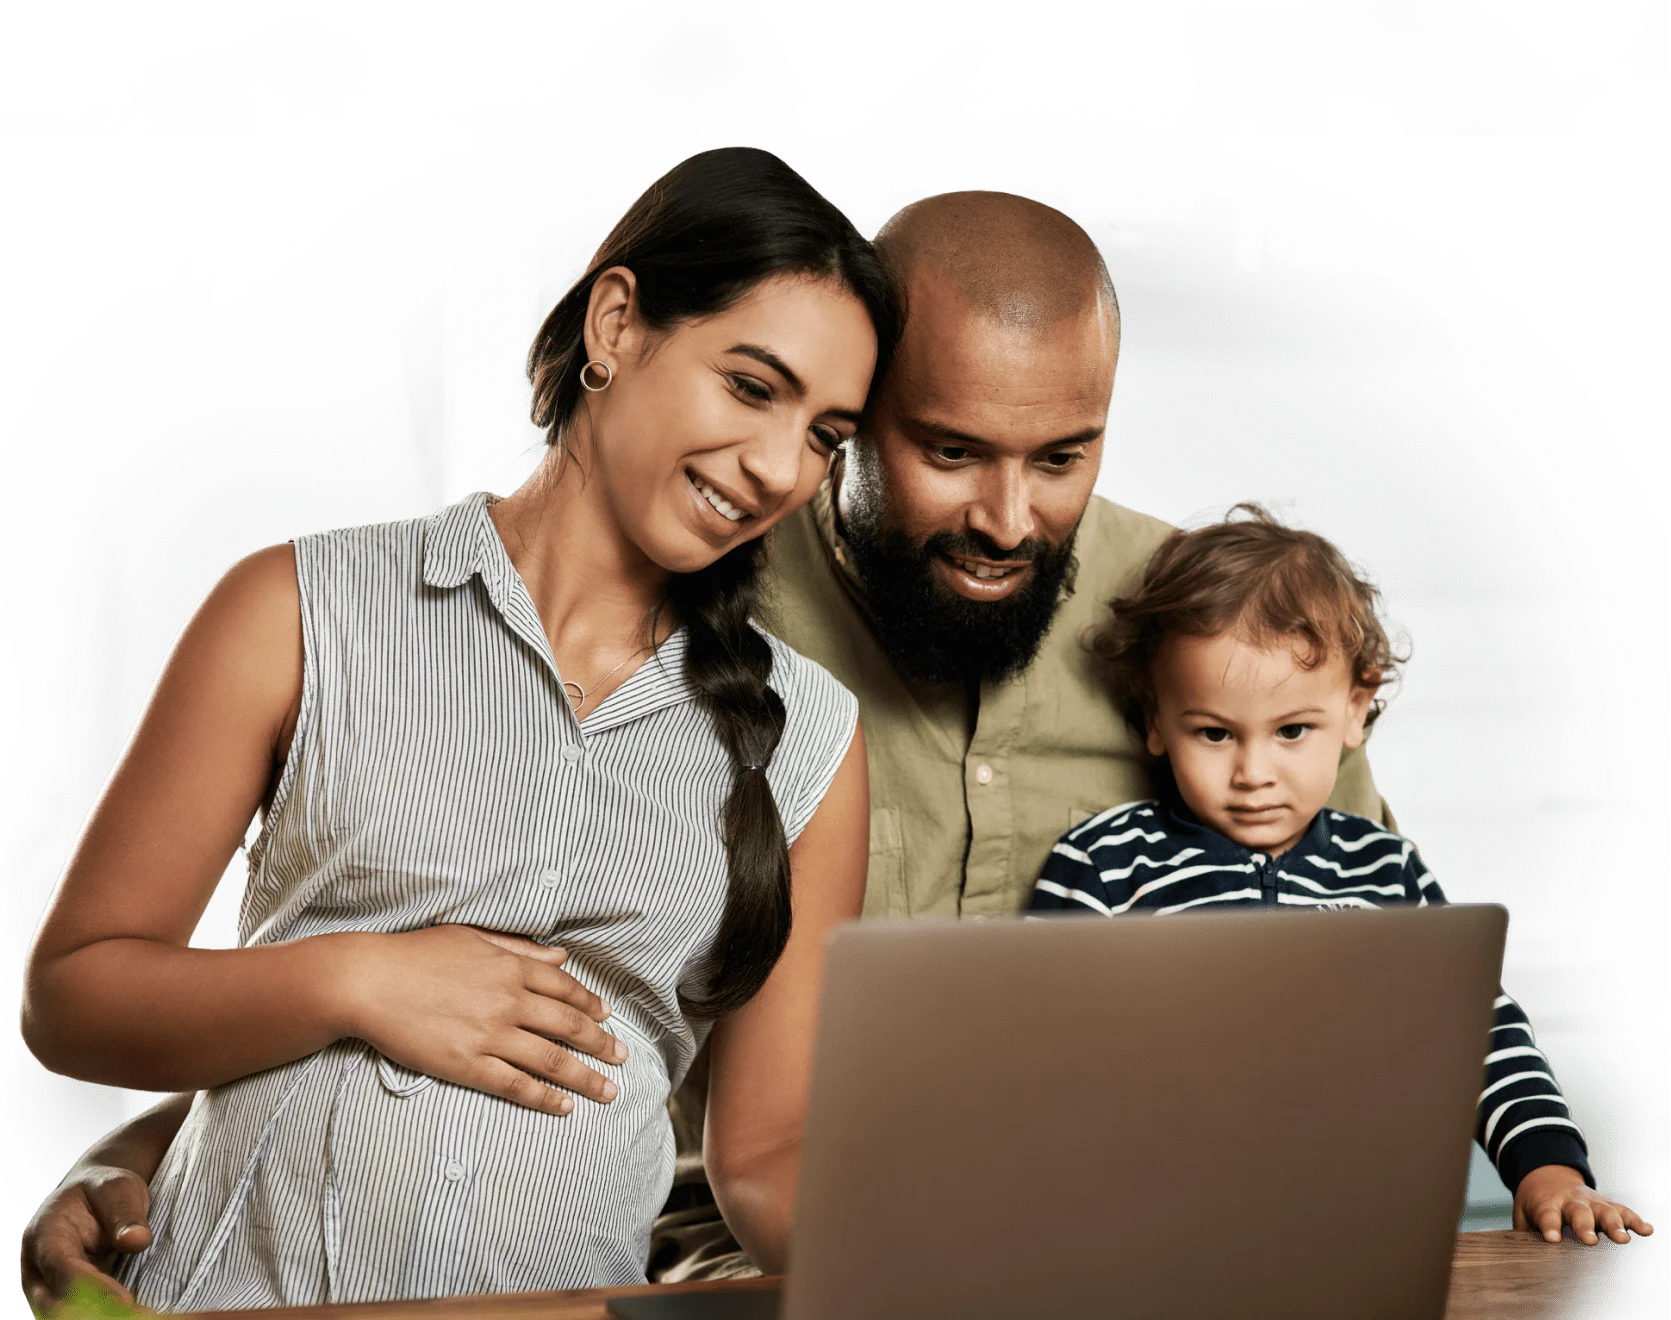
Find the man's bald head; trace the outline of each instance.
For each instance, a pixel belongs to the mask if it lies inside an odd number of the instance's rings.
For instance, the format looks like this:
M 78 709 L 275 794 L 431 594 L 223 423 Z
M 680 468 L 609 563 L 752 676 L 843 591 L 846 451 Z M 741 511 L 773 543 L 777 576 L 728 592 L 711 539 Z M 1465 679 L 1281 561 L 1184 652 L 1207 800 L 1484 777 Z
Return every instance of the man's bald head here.
M 1022 331 L 1050 325 L 1095 308 L 1111 320 L 1114 344 L 1118 343 L 1119 311 L 1112 282 L 1095 244 L 1080 226 L 1064 214 L 1041 203 L 1005 192 L 969 191 L 937 195 L 906 206 L 882 227 L 874 243 L 909 299 L 912 288 L 927 282 L 948 286 L 971 308 L 995 319 L 1008 329 Z
M 875 241 L 906 297 L 905 333 L 838 474 L 837 507 L 857 573 L 866 586 L 876 634 L 900 671 L 920 683 L 995 682 L 1026 668 L 1050 626 L 1073 563 L 1075 533 L 1096 481 L 1118 353 L 1118 309 L 1106 269 L 1090 237 L 1068 217 L 1036 202 L 1003 193 L 967 192 L 932 197 L 908 207 L 886 224 Z

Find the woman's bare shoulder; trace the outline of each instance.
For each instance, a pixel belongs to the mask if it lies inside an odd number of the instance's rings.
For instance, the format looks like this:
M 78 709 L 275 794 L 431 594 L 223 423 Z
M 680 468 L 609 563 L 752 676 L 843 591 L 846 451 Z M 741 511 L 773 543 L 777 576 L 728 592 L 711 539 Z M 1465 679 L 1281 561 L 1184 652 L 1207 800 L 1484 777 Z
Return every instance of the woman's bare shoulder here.
M 232 565 L 212 589 L 196 619 L 211 622 L 216 626 L 247 634 L 250 641 L 271 640 L 300 635 L 300 597 L 294 544 L 285 543 L 260 549 Z
M 235 563 L 212 589 L 183 634 L 171 662 L 172 678 L 183 681 L 205 696 L 218 691 L 287 714 L 300 692 L 303 660 L 301 610 L 294 546 L 287 543 L 262 549 Z

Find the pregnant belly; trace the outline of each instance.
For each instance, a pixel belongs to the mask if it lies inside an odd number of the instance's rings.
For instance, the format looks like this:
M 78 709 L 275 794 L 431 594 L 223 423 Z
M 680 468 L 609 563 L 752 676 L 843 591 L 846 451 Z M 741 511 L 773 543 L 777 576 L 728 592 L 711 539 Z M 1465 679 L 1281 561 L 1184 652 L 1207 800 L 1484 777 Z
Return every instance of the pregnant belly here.
M 327 1224 L 334 1224 L 335 1299 L 345 1301 L 391 1296 L 433 1296 L 480 1291 L 512 1291 L 642 1281 L 650 1228 L 671 1184 L 674 1145 L 666 1113 L 667 1084 L 652 1050 L 640 1047 L 615 1074 L 620 1096 L 608 1106 L 581 1099 L 568 1117 L 546 1115 L 455 1085 L 417 1076 L 379 1059 L 344 1081 L 327 1134 Z
M 313 1057 L 202 1094 L 153 1187 L 159 1241 L 129 1271 L 147 1305 L 181 1309 L 367 1301 L 643 1282 L 650 1228 L 671 1183 L 675 1149 L 665 1107 L 667 1084 L 656 1051 L 645 1043 L 614 1075 L 620 1098 L 604 1107 L 582 1099 L 567 1118 L 540 1114 L 471 1090 L 397 1069 L 360 1042 L 344 1041 Z

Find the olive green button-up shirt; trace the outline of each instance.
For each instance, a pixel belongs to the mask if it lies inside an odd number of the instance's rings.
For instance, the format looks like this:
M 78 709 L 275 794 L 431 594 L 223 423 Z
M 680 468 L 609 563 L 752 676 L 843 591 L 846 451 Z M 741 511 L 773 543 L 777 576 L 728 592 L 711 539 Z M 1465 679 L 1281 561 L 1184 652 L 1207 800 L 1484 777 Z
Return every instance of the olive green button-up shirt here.
M 1083 638 L 1114 597 L 1134 587 L 1151 553 L 1172 528 L 1158 520 L 1093 496 L 1079 528 L 1076 576 L 1032 665 L 1011 680 L 982 686 L 977 705 L 960 686 L 928 688 L 908 684 L 886 656 L 867 621 L 863 592 L 836 524 L 832 484 L 828 480 L 813 501 L 776 529 L 762 621 L 783 640 L 827 668 L 857 696 L 868 749 L 871 810 L 866 916 L 1012 914 L 1025 907 L 1046 856 L 1063 831 L 1106 808 L 1151 795 L 1148 755 L 1117 709 Z M 1361 749 L 1345 754 L 1330 807 L 1391 823 Z
M 924 688 L 906 683 L 882 650 L 867 620 L 863 592 L 837 528 L 828 480 L 813 501 L 776 528 L 760 618 L 780 638 L 826 667 L 858 697 L 868 753 L 872 813 L 865 916 L 1012 914 L 1026 906 L 1047 853 L 1064 831 L 1106 808 L 1151 795 L 1147 754 L 1118 712 L 1082 639 L 1115 596 L 1134 587 L 1151 552 L 1171 530 L 1165 523 L 1094 497 L 1079 527 L 1075 589 L 1065 597 L 1032 665 L 1011 681 L 984 685 L 975 704 L 960 687 Z M 677 1190 L 653 1237 L 650 1275 L 661 1282 L 755 1272 L 703 1191 Z M 670 1105 L 680 1148 L 676 1185 L 702 1183 L 701 1147 L 707 1080 L 705 1051 Z M 1390 822 L 1361 749 L 1345 755 L 1330 806 Z

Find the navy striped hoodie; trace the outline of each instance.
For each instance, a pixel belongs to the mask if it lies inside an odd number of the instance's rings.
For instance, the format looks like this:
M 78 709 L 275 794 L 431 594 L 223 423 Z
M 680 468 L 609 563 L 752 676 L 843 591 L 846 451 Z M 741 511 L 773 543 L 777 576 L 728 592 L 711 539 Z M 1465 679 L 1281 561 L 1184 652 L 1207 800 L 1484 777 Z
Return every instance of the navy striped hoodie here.
M 1031 899 L 1030 911 L 1163 914 L 1249 904 L 1332 909 L 1439 904 L 1447 900 L 1410 841 L 1365 818 L 1323 809 L 1292 848 L 1277 857 L 1247 849 L 1201 823 L 1181 800 L 1169 794 L 1160 799 L 1126 804 L 1099 814 L 1064 834 L 1048 857 Z M 1498 994 L 1475 1135 L 1511 1191 L 1531 1169 L 1552 1163 L 1574 1167 L 1593 1188 L 1586 1147 L 1523 1010 L 1507 994 Z

